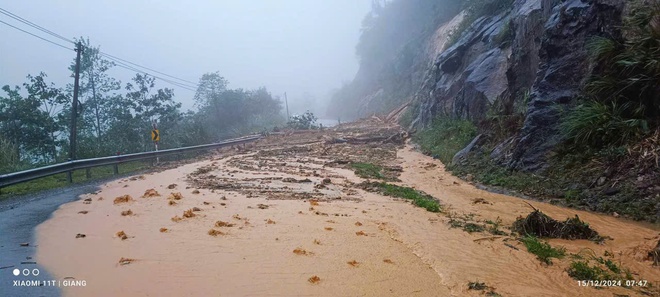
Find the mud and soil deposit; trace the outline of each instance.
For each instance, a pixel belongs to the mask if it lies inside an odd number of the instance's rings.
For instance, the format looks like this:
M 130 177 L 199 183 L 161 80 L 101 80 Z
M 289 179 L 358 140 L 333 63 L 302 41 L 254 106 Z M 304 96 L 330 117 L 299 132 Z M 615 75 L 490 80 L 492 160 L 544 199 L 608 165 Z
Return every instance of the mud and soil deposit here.
M 271 136 L 247 147 L 224 149 L 211 159 L 147 175 L 142 178 L 124 179 L 108 183 L 98 192 L 85 195 L 78 201 L 64 205 L 37 228 L 38 246 L 36 260 L 58 278 L 85 280 L 87 287 L 62 288 L 65 296 L 483 296 L 486 291 L 468 290 L 468 282 L 483 282 L 493 291 L 504 296 L 585 296 L 642 295 L 640 289 L 579 287 L 566 271 L 572 258 L 554 259 L 551 267 L 540 263 L 507 229 L 517 217 L 527 215 L 532 210 L 524 200 L 483 191 L 445 172 L 441 163 L 417 152 L 403 142 L 404 135 L 395 126 L 373 119 L 324 131 Z M 658 230 L 610 217 L 557 207 L 539 202 L 528 202 L 559 221 L 577 215 L 601 234 L 613 238 L 600 244 L 585 240 L 549 240 L 551 246 L 566 246 L 568 253 L 612 254 L 617 264 L 630 270 L 634 277 L 659 284 L 660 270 L 644 257 L 658 239 Z M 413 187 L 439 199 L 443 210 L 439 213 L 429 212 L 404 200 L 363 191 L 357 185 L 364 180 L 350 170 L 350 162 L 371 162 L 399 173 L 397 185 Z M 475 221 L 500 221 L 505 235 L 496 236 L 485 232 L 468 233 L 459 228 L 450 228 L 449 217 L 468 216 Z M 139 198 L 123 199 L 116 205 L 114 200 L 125 195 Z M 116 237 L 119 230 L 128 235 L 122 241 Z M 130 208 L 133 215 L 122 217 L 121 212 Z M 75 238 L 78 233 L 87 234 L 85 238 Z M 92 197 L 91 204 L 82 202 Z M 176 189 L 167 188 L 176 183 Z

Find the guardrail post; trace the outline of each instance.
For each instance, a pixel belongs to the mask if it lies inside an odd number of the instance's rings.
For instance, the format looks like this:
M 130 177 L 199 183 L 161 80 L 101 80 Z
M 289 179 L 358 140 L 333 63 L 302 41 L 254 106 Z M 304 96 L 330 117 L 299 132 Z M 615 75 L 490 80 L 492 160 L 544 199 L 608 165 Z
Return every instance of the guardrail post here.
M 91 179 L 91 170 L 90 168 L 86 168 L 86 177 L 87 179 Z
M 68 183 L 73 183 L 73 180 L 72 171 L 68 171 L 67 174 L 67 179 Z M 68 160 L 69 161 L 71 161 L 70 157 Z
M 118 164 L 113 164 L 113 173 L 114 175 L 118 175 L 119 173 L 119 171 Z M 118 152 L 117 151 L 117 156 L 118 156 L 122 153 Z

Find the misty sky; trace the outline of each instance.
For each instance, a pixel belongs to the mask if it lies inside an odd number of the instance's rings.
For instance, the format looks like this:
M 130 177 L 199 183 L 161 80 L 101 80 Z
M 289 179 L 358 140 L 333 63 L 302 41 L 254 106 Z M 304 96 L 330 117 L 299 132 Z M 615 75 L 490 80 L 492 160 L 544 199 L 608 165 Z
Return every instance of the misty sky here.
M 101 51 L 174 76 L 196 82 L 203 73 L 217 71 L 230 81 L 230 88 L 256 88 L 265 85 L 274 96 L 281 96 L 286 90 L 290 105 L 299 104 L 305 91 L 319 98 L 326 98 L 331 90 L 352 79 L 357 69 L 355 46 L 359 37 L 361 20 L 370 8 L 371 0 L 209 0 L 205 1 L 79 0 L 1 0 L 0 7 L 63 36 L 71 39 L 82 36 L 89 37 L 92 44 L 101 46 Z M 0 23 L 0 85 L 22 85 L 27 74 L 37 75 L 42 70 L 59 86 L 72 82 L 67 67 L 75 57 L 75 53 L 35 38 Z M 158 81 L 157 86 L 175 89 L 176 100 L 184 103 L 184 110 L 192 107 L 193 92 Z M 65 42 L 49 36 L 0 14 L 1 20 L 65 45 Z M 135 73 L 117 66 L 112 72 L 113 77 L 121 80 L 123 86 Z

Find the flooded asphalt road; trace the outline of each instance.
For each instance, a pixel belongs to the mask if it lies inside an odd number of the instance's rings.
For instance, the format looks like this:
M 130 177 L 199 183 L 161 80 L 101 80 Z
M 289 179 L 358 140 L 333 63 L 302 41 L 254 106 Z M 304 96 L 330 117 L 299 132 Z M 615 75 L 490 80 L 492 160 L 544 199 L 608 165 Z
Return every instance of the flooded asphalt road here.
M 0 296 L 60 296 L 60 289 L 56 286 L 48 286 L 46 281 L 55 279 L 47 271 L 34 260 L 34 255 L 36 250 L 34 230 L 36 226 L 47 220 L 56 209 L 62 204 L 76 200 L 79 195 L 97 190 L 99 184 L 106 181 L 95 181 L 95 182 L 59 189 L 51 190 L 36 194 L 5 199 L 0 201 Z M 41 286 L 15 286 L 14 281 L 40 281 Z M 16 277 L 14 273 L 16 268 L 21 273 Z M 29 276 L 24 276 L 23 272 L 29 272 Z M 21 245 L 28 242 L 28 246 Z M 35 271 L 38 275 L 34 276 Z

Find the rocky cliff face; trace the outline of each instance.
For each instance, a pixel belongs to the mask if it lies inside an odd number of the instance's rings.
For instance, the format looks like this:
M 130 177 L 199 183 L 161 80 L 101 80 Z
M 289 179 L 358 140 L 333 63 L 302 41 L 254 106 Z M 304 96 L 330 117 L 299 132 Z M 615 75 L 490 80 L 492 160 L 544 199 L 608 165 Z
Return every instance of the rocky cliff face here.
M 625 0 L 515 0 L 511 8 L 498 14 L 486 16 L 476 19 L 455 44 L 441 52 L 435 59 L 414 96 L 415 116 L 412 126 L 422 128 L 427 126 L 435 116 L 442 115 L 468 119 L 478 124 L 490 113 L 510 114 L 517 110 L 524 110 L 525 118 L 522 128 L 495 148 L 490 156 L 502 164 L 514 168 L 529 171 L 542 170 L 549 153 L 561 139 L 558 129 L 561 110 L 570 107 L 583 84 L 594 68 L 589 59 L 586 44 L 592 36 L 620 37 L 618 31 Z
M 578 93 L 584 81 L 591 73 L 592 69 L 585 46 L 589 38 L 598 35 L 617 38 L 619 34 L 618 29 L 621 24 L 621 16 L 623 9 L 623 1 L 593 1 L 573 0 L 554 7 L 549 20 L 545 23 L 539 55 L 541 63 L 533 87 L 532 100 L 529 105 L 527 117 L 514 149 L 509 165 L 526 170 L 534 170 L 542 166 L 546 153 L 556 145 L 560 139 L 558 133 L 559 112 L 563 106 L 570 104 Z

